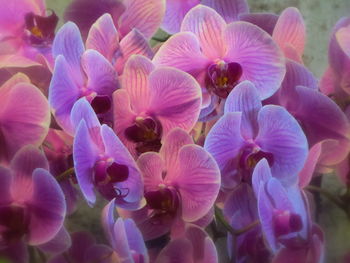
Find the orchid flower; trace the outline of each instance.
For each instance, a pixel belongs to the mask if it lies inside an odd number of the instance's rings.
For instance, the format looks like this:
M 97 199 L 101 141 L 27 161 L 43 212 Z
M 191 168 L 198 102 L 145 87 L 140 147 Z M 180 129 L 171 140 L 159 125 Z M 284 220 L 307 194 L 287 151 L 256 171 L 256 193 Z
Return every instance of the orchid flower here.
M 72 110 L 71 121 L 77 127 L 73 147 L 73 157 L 76 177 L 84 197 L 91 207 L 96 201 L 96 196 L 94 192 L 94 187 L 100 192 L 103 197 L 109 200 L 115 199 L 116 204 L 127 209 L 137 209 L 142 203 L 143 184 L 140 173 L 133 158 L 111 128 L 106 125 L 101 125 L 91 106 L 85 98 L 80 98 L 75 104 Z
M 208 134 L 205 143 L 204 148 L 213 155 L 220 168 L 223 183 L 222 185 L 223 189 L 231 189 L 243 180 L 249 183 L 251 179 L 251 174 L 257 162 L 263 158 L 266 158 L 271 166 L 272 174 L 282 180 L 284 185 L 288 185 L 295 182 L 298 173 L 302 168 L 306 159 L 308 148 L 307 140 L 301 128 L 295 119 L 283 108 L 279 106 L 271 105 L 262 106 L 257 90 L 251 82 L 246 81 L 239 84 L 230 94 L 226 101 L 225 108 L 225 114 L 213 127 Z
M 141 233 L 132 219 L 123 219 L 119 217 L 116 221 L 114 214 L 115 210 L 115 203 L 113 200 L 104 208 L 102 216 L 102 223 L 107 236 L 112 247 L 116 253 L 120 263 L 149 263 L 148 253 Z
M 106 13 L 109 13 L 112 17 L 115 25 L 121 37 L 126 36 L 134 27 L 139 31 L 148 39 L 157 31 L 163 19 L 165 11 L 165 0 L 101 0 L 97 1 L 93 0 L 74 0 L 67 8 L 64 16 L 66 21 L 72 21 L 77 24 L 85 37 L 92 24 L 101 16 Z
M 155 68 L 151 61 L 145 57 L 138 55 L 134 55 L 127 61 L 122 78 L 122 89 L 117 90 L 113 95 L 114 103 L 114 128 L 118 136 L 127 147 L 134 157 L 148 151 L 159 151 L 162 140 L 172 128 L 179 127 L 187 131 L 191 130 L 197 122 L 200 110 L 201 98 L 200 87 L 193 77 L 188 74 L 177 69 L 166 67 Z
M 1 0 L 0 3 L 1 7 L 0 24 L 0 45 L 1 49 L 0 56 L 0 68 L 5 67 L 26 67 L 45 64 L 52 62 L 51 50 L 51 46 L 54 36 L 55 29 L 58 21 L 58 18 L 54 12 L 47 14 L 44 0 L 12 0 L 14 1 Z
M 171 131 L 166 137 L 159 153 L 151 152 L 144 153 L 139 157 L 137 162 L 143 176 L 145 187 L 144 194 L 147 204 L 142 210 L 130 212 L 118 211 L 124 217 L 132 217 L 142 232 L 145 240 L 153 239 L 161 236 L 170 231 L 176 232 L 177 228 L 181 228 L 182 222 L 194 222 L 202 218 L 207 215 L 214 203 L 219 191 L 220 185 L 220 174 L 216 163 L 212 157 L 201 147 L 193 144 L 191 137 L 183 130 L 177 128 Z
M 79 30 L 74 23 L 68 22 L 58 31 L 53 44 L 52 50 L 55 61 L 55 65 L 53 74 L 49 89 L 49 101 L 53 112 L 57 122 L 66 132 L 72 135 L 74 134 L 73 124 L 70 121 L 70 115 L 73 105 L 79 98 L 84 97 L 89 101 L 102 122 L 107 123 L 111 121 L 111 114 L 112 102 L 111 98 L 112 94 L 118 87 L 118 81 L 117 74 L 113 67 L 103 55 L 94 50 L 85 50 Z
M 43 244 L 53 239 L 62 227 L 66 211 L 66 207 L 63 193 L 56 181 L 48 171 L 48 163 L 44 155 L 39 150 L 32 146 L 26 146 L 18 151 L 11 162 L 9 168 L 0 167 L 1 192 L 0 219 L 0 257 L 5 254 L 10 254 L 10 258 L 14 257 L 17 258 L 25 257 L 27 253 L 24 244 L 35 245 Z M 23 249 L 15 250 L 16 247 Z
M 244 0 L 181 0 L 166 0 L 166 11 L 162 26 L 163 29 L 169 33 L 172 34 L 176 33 L 180 31 L 181 23 L 188 11 L 192 8 L 199 4 L 202 4 L 212 8 L 218 12 L 225 20 L 228 23 L 238 20 L 238 16 L 249 12 L 248 3 Z
M 31 144 L 35 146 L 40 146 L 44 140 L 47 134 L 50 121 L 50 112 L 47 100 L 37 87 L 31 84 L 28 77 L 20 73 L 18 73 L 11 78 L 0 87 L 0 162 L 8 162 L 18 150 L 27 144 Z
M 279 87 L 283 79 L 285 72 L 284 58 L 280 50 L 269 35 L 264 31 L 256 26 L 246 22 L 233 22 L 227 25 L 223 18 L 213 9 L 202 5 L 198 5 L 189 11 L 182 22 L 181 28 L 181 32 L 174 35 L 165 42 L 160 48 L 153 60 L 156 66 L 172 66 L 189 73 L 194 76 L 201 85 L 203 96 L 202 108 L 208 108 L 206 115 L 210 114 L 217 104 L 219 99 L 225 99 L 238 83 L 244 80 L 249 80 L 255 84 L 260 98 L 265 99 L 271 96 Z

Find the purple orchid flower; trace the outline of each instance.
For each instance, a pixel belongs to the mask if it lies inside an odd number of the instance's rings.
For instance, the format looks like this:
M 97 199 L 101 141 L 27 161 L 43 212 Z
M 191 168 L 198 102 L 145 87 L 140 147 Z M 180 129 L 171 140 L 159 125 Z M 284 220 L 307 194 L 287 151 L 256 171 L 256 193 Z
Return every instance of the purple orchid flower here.
M 199 263 L 203 262 L 210 263 L 218 263 L 218 257 L 216 248 L 214 243 L 205 231 L 201 228 L 195 225 L 187 223 L 184 231 L 183 235 L 175 238 L 170 241 L 162 250 L 155 261 L 155 263 L 170 263 L 174 262 L 191 263 Z
M 51 46 L 58 19 L 54 12 L 47 14 L 44 0 L 15 0 L 11 1 L 1 0 L 0 3 L 1 7 L 0 24 L 0 45 L 1 49 L 0 58 L 0 68 L 5 67 L 26 67 L 49 64 L 52 60 L 51 51 Z
M 122 74 L 126 62 L 131 55 L 136 54 L 143 55 L 151 59 L 154 54 L 146 38 L 135 28 L 122 38 L 114 25 L 113 19 L 110 14 L 104 14 L 92 25 L 87 36 L 86 45 L 87 48 L 96 50 L 112 63 L 119 74 Z
M 262 106 L 258 92 L 250 81 L 246 81 L 239 84 L 230 94 L 226 101 L 225 108 L 225 114 L 212 128 L 208 134 L 205 142 L 204 147 L 208 152 L 212 154 L 220 167 L 223 184 L 222 185 L 223 189 L 231 189 L 243 180 L 249 183 L 251 179 L 251 174 L 256 163 L 263 158 L 267 159 L 272 170 L 272 174 L 282 180 L 284 185 L 288 185 L 295 182 L 298 173 L 303 167 L 308 151 L 308 146 L 306 138 L 301 128 L 295 119 L 283 108 L 279 106 L 271 105 Z
M 214 9 L 205 6 L 199 5 L 189 11 L 183 21 L 181 27 L 181 32 L 174 35 L 162 45 L 153 60 L 156 66 L 162 65 L 173 66 L 191 74 L 195 77 L 202 87 L 203 99 L 202 107 L 211 109 L 206 115 L 210 113 L 217 103 L 217 99 L 225 99 L 231 91 L 240 81 L 249 80 L 255 84 L 261 99 L 265 99 L 271 96 L 279 87 L 283 79 L 285 72 L 284 58 L 280 50 L 268 34 L 256 26 L 246 22 L 234 22 L 227 25 L 225 21 Z M 216 94 L 212 101 L 212 94 Z
M 85 98 L 82 98 L 74 104 L 72 111 L 71 119 L 76 128 L 73 149 L 73 157 L 76 177 L 84 197 L 90 206 L 94 204 L 96 200 L 94 189 L 95 188 L 108 200 L 115 198 L 115 201 L 118 206 L 128 209 L 138 209 L 142 203 L 143 184 L 140 173 L 133 158 L 111 128 L 106 125 L 101 125 L 91 106 Z
M 26 146 L 18 151 L 10 163 L 9 169 L 0 166 L 1 193 L 0 218 L 0 257 L 6 256 L 22 262 L 21 259 L 25 259 L 27 253 L 25 244 L 36 245 L 44 244 L 54 238 L 58 233 L 62 227 L 66 211 L 66 207 L 63 193 L 56 181 L 48 171 L 48 163 L 44 155 L 36 148 L 32 146 Z
M 49 101 L 58 124 L 69 134 L 74 134 L 73 124 L 70 121 L 70 115 L 73 105 L 79 98 L 84 97 L 89 101 L 102 122 L 107 123 L 111 121 L 111 114 L 112 102 L 111 98 L 112 94 L 118 87 L 118 81 L 117 74 L 113 67 L 103 55 L 94 50 L 85 50 L 79 30 L 74 23 L 68 22 L 59 30 L 55 38 L 52 49 L 53 55 L 56 60 L 53 74 L 49 89 Z
M 192 138 L 183 130 L 178 128 L 171 131 L 165 139 L 159 153 L 149 152 L 142 154 L 137 161 L 139 167 L 142 172 L 145 186 L 145 197 L 147 204 L 143 209 L 129 213 L 122 211 L 119 213 L 124 217 L 132 217 L 135 221 L 142 232 L 145 240 L 153 239 L 163 235 L 171 230 L 176 233 L 177 227 L 183 227 L 182 222 L 194 222 L 206 216 L 210 211 L 215 201 L 219 191 L 220 185 L 220 174 L 216 163 L 212 157 L 201 147 L 193 144 Z
M 165 0 L 102 0 L 98 1 L 92 0 L 74 0 L 66 10 L 64 16 L 66 21 L 73 21 L 78 25 L 84 36 L 86 36 L 88 31 L 93 23 L 101 16 L 106 13 L 108 13 L 112 16 L 115 26 L 122 37 L 126 36 L 134 27 L 139 31 L 148 39 L 157 31 L 163 19 L 165 11 Z
M 151 151 L 158 151 L 161 146 L 161 142 L 171 129 L 179 127 L 187 131 L 191 130 L 197 122 L 201 106 L 201 96 L 200 87 L 193 77 L 188 74 L 177 69 L 166 67 L 155 68 L 151 61 L 145 57 L 138 55 L 133 55 L 126 64 L 122 80 L 122 89 L 117 90 L 113 95 L 115 108 L 114 109 L 114 128 L 118 136 L 127 147 L 134 157 L 144 152 Z
M 162 26 L 163 29 L 169 33 L 172 34 L 176 33 L 180 31 L 181 24 L 185 16 L 189 11 L 192 8 L 201 3 L 202 4 L 212 8 L 218 12 L 225 20 L 228 23 L 238 20 L 238 16 L 249 12 L 248 3 L 244 0 L 194 0 L 166 0 L 166 11 Z
M 102 216 L 102 223 L 107 236 L 112 247 L 116 253 L 119 258 L 118 262 L 123 263 L 148 263 L 149 259 L 146 247 L 141 233 L 132 219 L 123 219 L 119 217 L 116 221 L 114 214 L 115 210 L 115 203 L 113 200 L 104 208 Z
M 50 112 L 47 100 L 37 87 L 31 84 L 28 77 L 20 73 L 18 73 L 6 82 L 0 87 L 0 162 L 8 162 L 20 148 L 28 144 L 31 144 L 35 146 L 40 146 L 47 134 L 50 121 Z

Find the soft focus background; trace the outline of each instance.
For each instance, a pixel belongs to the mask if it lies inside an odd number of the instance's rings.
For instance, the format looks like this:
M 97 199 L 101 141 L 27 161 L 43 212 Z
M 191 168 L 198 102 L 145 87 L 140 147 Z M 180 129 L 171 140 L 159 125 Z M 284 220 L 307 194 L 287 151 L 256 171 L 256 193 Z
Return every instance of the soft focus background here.
M 315 75 L 320 79 L 327 65 L 327 54 L 329 34 L 334 24 L 343 16 L 350 16 L 350 0 L 248 0 L 250 6 L 251 12 L 272 12 L 278 14 L 287 7 L 292 6 L 297 7 L 303 15 L 307 26 L 307 44 L 304 57 L 304 62 Z M 318 221 L 324 230 L 326 235 L 326 262 L 340 262 L 348 251 L 350 255 L 350 219 L 346 218 L 345 214 L 332 204 L 322 198 L 322 213 Z M 78 215 L 70 219 L 77 223 L 69 227 L 77 230 L 84 227 L 89 228 L 94 232 L 99 232 L 99 213 L 95 210 L 90 209 L 83 203 Z M 343 188 L 334 175 L 328 175 L 324 178 L 322 187 L 334 193 L 343 192 Z M 61 18 L 65 8 L 70 2 L 70 0 L 46 0 L 48 8 L 52 8 Z M 220 248 L 225 249 L 225 245 L 223 242 Z

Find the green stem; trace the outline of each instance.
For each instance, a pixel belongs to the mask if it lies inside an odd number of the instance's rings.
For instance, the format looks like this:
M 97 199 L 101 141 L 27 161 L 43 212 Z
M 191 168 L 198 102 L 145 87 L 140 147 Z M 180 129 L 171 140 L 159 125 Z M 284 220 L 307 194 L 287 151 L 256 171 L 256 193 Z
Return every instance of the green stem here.
M 63 181 L 68 178 L 75 172 L 74 167 L 72 167 L 68 169 L 56 177 L 56 180 L 59 182 Z
M 167 41 L 170 37 L 170 35 L 166 36 L 166 37 L 162 39 L 163 38 L 153 37 L 152 36 L 152 40 L 159 42 L 163 42 Z
M 345 211 L 347 214 L 347 207 L 345 203 L 340 199 L 336 196 L 328 191 L 322 188 L 316 186 L 310 185 L 306 187 L 307 190 L 311 190 L 310 191 L 319 193 L 335 204 L 341 209 Z

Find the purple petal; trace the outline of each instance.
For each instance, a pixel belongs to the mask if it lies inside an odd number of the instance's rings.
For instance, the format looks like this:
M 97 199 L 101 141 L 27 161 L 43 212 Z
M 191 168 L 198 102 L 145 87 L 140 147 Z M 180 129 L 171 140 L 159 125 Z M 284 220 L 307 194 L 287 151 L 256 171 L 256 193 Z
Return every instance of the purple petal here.
M 5 248 L 1 250 L 0 255 L 0 259 L 5 263 L 27 263 L 29 262 L 29 258 L 28 247 L 26 243 L 22 241 L 11 244 Z
M 64 57 L 60 55 L 56 59 L 55 66 L 52 78 L 49 89 L 49 101 L 56 119 L 58 123 L 67 133 L 72 134 L 74 133 L 74 129 L 70 121 L 70 116 L 71 110 L 74 104 L 81 94 L 79 87 L 74 81 L 71 75 L 70 69 L 68 63 Z
M 269 180 L 272 177 L 270 168 L 268 163 L 266 159 L 262 159 L 256 166 L 254 169 L 252 177 L 252 184 L 254 192 L 256 197 L 258 197 L 260 189 L 260 187 L 264 187 L 264 186 Z
M 308 144 L 305 136 L 297 121 L 283 108 L 279 106 L 267 105 L 262 108 L 258 115 L 259 133 L 255 141 L 257 145 L 259 145 L 263 151 L 273 154 L 274 161 L 271 168 L 272 172 L 272 175 L 282 180 L 284 184 L 289 184 L 295 180 L 297 175 L 304 165 L 308 151 Z
M 77 85 L 83 85 L 83 76 L 80 67 L 80 58 L 83 53 L 85 49 L 83 43 L 78 27 L 73 22 L 68 22 L 60 28 L 55 37 L 52 47 L 52 52 L 55 59 L 59 55 L 63 55 L 66 60 L 67 61 L 71 71 L 71 73 Z
M 119 29 L 122 36 L 126 35 L 134 28 L 138 29 L 145 37 L 149 39 L 157 31 L 161 24 L 165 13 L 165 1 L 159 0 L 146 0 L 142 1 L 134 0 L 126 1 L 126 8 L 125 12 L 121 15 L 120 20 L 120 25 Z
M 238 18 L 240 14 L 250 13 L 249 12 L 249 8 L 248 4 L 246 0 L 233 0 L 235 1 L 229 0 L 202 0 L 202 4 L 210 7 L 217 11 L 225 20 L 228 23 L 239 20 Z
M 204 148 L 213 156 L 217 163 L 221 171 L 223 187 L 232 187 L 232 184 L 235 184 L 234 181 L 239 181 L 239 176 L 236 170 L 236 161 L 235 160 L 239 154 L 241 150 L 245 144 L 245 142 L 241 135 L 241 120 L 242 116 L 241 113 L 226 113 L 212 128 L 208 134 L 204 144 Z
M 72 109 L 70 117 L 72 125 L 76 130 L 79 125 L 82 119 L 83 120 L 84 120 L 86 125 L 90 130 L 95 129 L 101 126 L 99 121 L 95 113 L 92 108 L 88 102 L 85 98 L 81 98 L 77 101 L 76 101 Z
M 243 14 L 239 15 L 239 20 L 251 23 L 259 27 L 265 31 L 270 35 L 272 35 L 274 29 L 276 24 L 279 17 L 278 15 L 270 13 L 250 13 L 246 14 Z
M 213 60 L 223 58 L 224 54 L 225 56 L 226 47 L 222 37 L 223 32 L 225 28 L 226 24 L 223 18 L 213 9 L 202 5 L 198 5 L 190 10 L 185 17 L 182 23 L 181 28 L 181 32 L 189 31 L 195 34 L 199 40 L 202 51 L 207 57 Z
M 299 57 L 303 55 L 305 44 L 306 30 L 303 18 L 301 14 L 297 8 L 293 7 L 289 7 L 284 10 L 281 14 L 277 22 L 273 32 L 273 38 L 279 46 L 284 52 L 287 45 L 288 45 L 294 49 Z M 288 57 L 292 60 L 294 58 Z M 297 62 L 301 61 L 299 59 Z
M 10 170 L 0 166 L 0 204 L 2 205 L 6 205 L 11 202 L 12 197 L 11 196 L 10 189 L 12 182 L 12 178 Z
M 117 244 L 115 243 L 114 230 L 115 217 L 114 214 L 116 209 L 115 208 L 115 199 L 111 200 L 103 209 L 101 219 L 102 217 L 101 223 L 102 221 L 102 226 L 108 239 L 110 243 L 113 248 L 117 247 Z
M 105 57 L 108 61 L 112 61 L 115 53 L 119 47 L 119 36 L 114 24 L 113 20 L 110 14 L 105 14 L 98 18 L 97 21 L 90 28 L 86 42 L 86 49 L 93 49 L 97 51 Z
M 230 112 L 242 112 L 241 133 L 245 139 L 252 139 L 257 135 L 258 129 L 257 117 L 262 105 L 258 92 L 253 83 L 248 81 L 244 81 L 237 85 L 227 98 L 225 104 L 225 113 Z
M 91 247 L 95 244 L 95 240 L 93 236 L 88 232 L 75 232 L 71 234 L 72 240 L 72 246 L 69 251 L 69 253 L 72 258 L 74 262 L 84 262 L 84 258 L 86 253 L 89 249 Z
M 193 248 L 191 242 L 187 239 L 183 238 L 179 238 L 179 239 L 172 240 L 166 247 L 162 249 L 155 262 L 158 263 L 172 263 L 176 262 L 189 263 L 193 263 Z M 181 251 L 181 253 L 178 252 Z
M 207 214 L 214 203 L 217 197 L 220 187 L 220 171 L 214 159 L 201 147 L 194 145 L 187 145 L 182 147 L 179 153 L 179 161 L 180 165 L 178 174 L 170 173 L 167 175 L 167 179 L 178 185 L 178 189 L 180 193 L 182 201 L 182 217 L 184 220 L 189 222 L 197 220 Z
M 229 24 L 223 34 L 223 37 L 228 48 L 225 60 L 232 61 L 240 64 L 243 69 L 243 74 L 240 80 L 249 80 L 255 84 L 255 86 L 259 92 L 261 99 L 265 99 L 271 96 L 280 86 L 285 74 L 285 62 L 282 54 L 280 50 L 269 35 L 266 32 L 254 25 L 246 22 L 235 22 L 230 24 Z
M 48 242 L 38 246 L 40 250 L 41 250 L 46 253 L 55 254 L 63 253 L 65 251 L 72 245 L 72 241 L 68 231 L 66 230 L 64 226 L 63 226 L 55 236 L 55 237 Z
M 31 214 L 28 240 L 29 244 L 36 245 L 44 243 L 53 238 L 58 233 L 62 226 L 66 212 L 66 206 L 63 193 L 58 183 L 49 172 L 41 168 L 37 168 L 33 173 L 33 194 L 32 198 L 28 204 L 29 204 Z
M 149 82 L 151 93 L 150 104 L 152 108 L 148 110 L 159 118 L 163 129 L 163 134 L 167 134 L 173 127 L 179 127 L 189 132 L 194 126 L 198 119 L 201 105 L 201 91 L 199 85 L 193 77 L 186 73 L 176 69 L 163 67 L 155 70 L 149 75 Z M 186 115 L 182 114 L 186 111 Z
M 89 263 L 93 263 L 97 262 L 102 263 L 109 263 L 120 262 L 120 258 L 119 257 L 113 250 L 113 249 L 108 246 L 101 244 L 91 246 L 86 252 L 85 255 L 83 262 Z
M 93 169 L 98 156 L 98 152 L 93 143 L 86 123 L 83 119 L 79 125 L 76 132 L 74 141 L 73 150 L 73 156 L 75 168 L 76 177 L 79 184 L 81 190 L 85 198 L 91 207 L 95 203 L 96 197 L 94 191 L 94 186 L 92 178 L 93 173 Z
M 115 241 L 115 245 L 114 249 L 117 253 L 119 257 L 125 259 L 125 262 L 132 262 L 131 258 L 132 258 L 130 247 L 129 247 L 127 235 L 123 219 L 122 218 L 118 218 L 115 223 L 114 225 L 112 234 Z
M 152 62 L 147 58 L 143 56 L 137 55 L 133 55 L 127 62 L 124 69 L 122 80 L 122 87 L 128 92 L 132 106 L 134 111 L 140 113 L 145 110 L 149 107 L 150 99 L 150 89 L 148 83 L 148 77 L 154 69 Z
M 125 219 L 124 222 L 124 226 L 127 237 L 128 243 L 131 250 L 136 252 L 142 255 L 145 262 L 149 262 L 147 249 L 144 242 L 142 235 L 140 231 L 137 227 L 135 223 L 132 219 Z
M 159 189 L 159 185 L 163 182 L 162 173 L 165 167 L 164 162 L 159 154 L 154 152 L 148 152 L 143 154 L 138 158 L 137 163 L 139 168 L 142 172 L 142 174 L 144 182 L 145 192 L 154 191 L 160 190 Z

